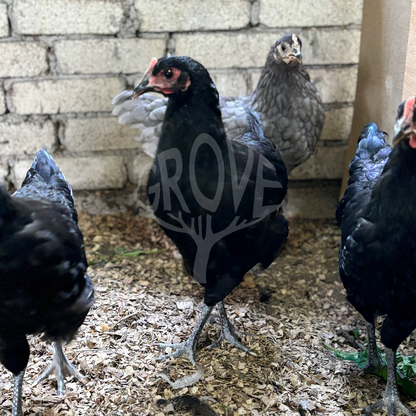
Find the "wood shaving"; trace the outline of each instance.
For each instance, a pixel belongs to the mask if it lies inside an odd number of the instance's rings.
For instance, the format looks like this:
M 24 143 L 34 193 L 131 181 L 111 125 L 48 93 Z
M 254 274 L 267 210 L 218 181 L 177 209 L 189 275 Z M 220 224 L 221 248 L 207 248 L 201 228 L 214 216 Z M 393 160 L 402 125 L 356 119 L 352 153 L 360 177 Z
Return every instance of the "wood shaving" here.
M 204 374 L 204 370 L 202 366 L 198 364 L 196 364 L 197 371 L 191 375 L 189 376 L 185 376 L 180 379 L 175 381 L 173 383 L 167 374 L 165 369 L 164 371 L 158 373 L 157 376 L 163 379 L 168 382 L 172 389 L 182 389 L 182 388 L 191 386 L 196 383 L 201 379 Z
M 202 333 L 195 359 L 204 367 L 204 374 L 196 384 L 176 390 L 156 375 L 164 370 L 172 380 L 187 376 L 196 370 L 186 359 L 172 359 L 159 363 L 154 360 L 165 352 L 152 344 L 160 342 L 175 343 L 185 341 L 190 334 L 202 308 L 203 290 L 185 274 L 175 247 L 152 220 L 138 217 L 130 213 L 113 216 L 90 216 L 80 213 L 80 225 L 84 234 L 91 275 L 96 289 L 96 301 L 74 341 L 64 348 L 67 356 L 88 379 L 84 385 L 71 378 L 67 379 L 65 397 L 57 397 L 56 380 L 52 377 L 34 388 L 30 385 L 53 359 L 48 347 L 39 336 L 29 337 L 31 353 L 23 389 L 23 405 L 26 416 L 42 415 L 55 416 L 165 416 L 165 411 L 155 403 L 160 399 L 169 400 L 178 396 L 212 397 L 210 405 L 219 416 L 292 416 L 302 414 L 317 416 L 346 416 L 359 415 L 363 406 L 379 400 L 386 384 L 374 376 L 365 375 L 352 363 L 337 360 L 322 344 L 344 351 L 353 351 L 352 341 L 347 335 L 357 327 L 361 332 L 360 345 L 365 343 L 365 322 L 347 301 L 337 270 L 339 230 L 334 222 L 291 220 L 288 246 L 272 266 L 257 277 L 247 273 L 244 281 L 225 301 L 229 318 L 238 330 L 248 334 L 242 340 L 258 357 L 246 354 L 225 342 L 218 349 L 207 349 L 220 335 L 219 315 L 214 311 Z M 7 415 L 11 413 L 13 380 L 10 373 L 0 368 L 0 415 Z M 118 259 L 114 255 L 117 249 L 152 251 L 163 250 L 158 253 Z M 415 338 L 413 333 L 401 347 L 400 354 L 415 354 Z M 259 288 L 267 288 L 269 296 L 267 303 L 260 302 Z M 416 409 L 415 398 L 404 398 L 410 409 Z M 180 415 L 189 416 L 191 411 Z

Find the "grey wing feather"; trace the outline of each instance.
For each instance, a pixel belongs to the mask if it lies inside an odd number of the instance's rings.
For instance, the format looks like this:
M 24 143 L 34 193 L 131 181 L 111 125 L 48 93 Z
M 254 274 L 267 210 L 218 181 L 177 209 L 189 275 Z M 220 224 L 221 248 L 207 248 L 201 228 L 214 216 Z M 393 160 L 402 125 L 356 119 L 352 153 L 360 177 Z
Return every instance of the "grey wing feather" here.
M 133 91 L 123 91 L 114 98 L 112 102 L 114 108 L 112 114 L 118 117 L 119 123 L 123 125 L 129 125 L 133 128 L 141 129 L 141 134 L 140 141 L 143 143 L 142 148 L 149 156 L 154 157 L 156 153 L 158 142 L 161 132 L 163 121 L 167 106 L 167 98 L 161 98 L 148 94 L 144 94 L 137 99 L 132 100 Z M 220 97 L 220 105 L 225 129 L 227 136 L 231 139 L 236 139 L 242 136 L 246 127 L 246 108 L 251 104 L 251 96 L 243 97 Z
M 252 96 L 245 96 L 243 97 L 220 97 L 220 104 L 222 116 L 223 121 L 225 130 L 227 137 L 232 140 L 240 138 L 244 133 L 247 124 L 246 119 L 246 109 L 250 107 Z
M 112 114 L 118 117 L 119 123 L 125 125 L 129 125 L 133 128 L 141 129 L 140 141 L 143 143 L 142 148 L 149 156 L 154 157 L 156 153 L 157 146 L 160 135 L 164 117 L 167 106 L 167 99 L 149 94 L 144 94 L 137 99 L 132 100 L 133 91 L 123 91 L 114 98 L 112 102 L 114 108 Z

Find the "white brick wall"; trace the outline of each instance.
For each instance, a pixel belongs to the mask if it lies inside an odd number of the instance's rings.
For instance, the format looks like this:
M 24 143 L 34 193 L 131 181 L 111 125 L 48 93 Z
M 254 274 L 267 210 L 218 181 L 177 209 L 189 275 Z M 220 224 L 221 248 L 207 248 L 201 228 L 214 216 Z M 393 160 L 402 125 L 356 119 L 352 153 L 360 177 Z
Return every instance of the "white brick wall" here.
M 348 140 L 352 124 L 353 114 L 353 107 L 346 107 L 342 108 L 331 109 L 326 111 L 326 118 L 324 127 L 321 136 L 321 140 Z
M 54 152 L 54 157 L 76 189 L 122 188 L 128 180 L 135 182 L 139 171 L 148 159 L 141 150 L 140 131 L 119 125 L 111 115 L 111 100 L 117 94 L 134 83 L 146 69 L 151 58 L 163 56 L 166 52 L 189 55 L 206 65 L 220 93 L 226 96 L 248 95 L 254 89 L 270 48 L 283 34 L 294 32 L 302 38 L 304 62 L 327 107 L 327 120 L 317 154 L 292 174 L 293 180 L 336 179 L 341 178 L 345 145 L 351 127 L 355 95 L 359 49 L 362 0 L 294 0 L 289 3 L 283 0 L 215 0 L 203 2 L 198 0 L 52 0 L 0 0 L 0 182 L 6 176 L 18 186 L 32 162 L 32 157 L 42 146 Z M 301 200 L 311 193 L 291 189 L 291 201 Z M 322 200 L 325 191 L 320 188 Z
M 346 153 L 346 146 L 326 146 L 324 147 L 319 147 L 316 153 L 312 156 L 304 163 L 293 170 L 288 178 L 298 180 L 323 179 L 338 179 L 342 178 Z
M 0 85 L 0 115 L 4 114 L 6 111 L 5 97 L 3 87 L 2 89 L 2 85 Z
M 0 4 L 0 38 L 3 37 L 7 37 L 9 34 L 9 26 L 7 14 L 7 5 L 5 4 Z
M 290 185 L 287 194 L 287 210 L 289 215 L 315 219 L 335 219 L 335 213 L 339 200 L 339 186 L 309 187 L 297 187 L 291 188 Z
M 55 51 L 60 69 L 65 74 L 90 74 L 123 73 L 128 74 L 142 72 L 146 69 L 152 57 L 160 57 L 164 55 L 166 46 L 166 38 L 161 38 L 157 39 L 108 39 L 76 40 L 60 41 L 55 44 Z
M 260 23 L 270 27 L 297 27 L 320 26 L 341 26 L 351 24 L 361 24 L 361 17 L 363 0 L 293 0 L 289 3 L 285 0 L 260 0 L 260 16 L 259 14 Z
M 310 69 L 309 73 L 318 90 L 320 91 L 324 103 L 345 102 L 353 102 L 355 98 L 358 68 L 356 66 L 352 67 L 339 68 L 325 69 Z
M 127 180 L 127 173 L 122 157 L 116 156 L 94 156 L 90 157 L 54 158 L 54 160 L 64 174 L 67 180 L 75 190 L 115 189 L 122 188 Z M 15 186 L 19 187 L 32 163 L 34 159 L 17 161 L 13 167 L 12 179 Z
M 69 150 L 74 152 L 81 151 L 98 151 L 120 149 L 130 149 L 141 148 L 141 144 L 134 138 L 139 139 L 141 131 L 132 129 L 128 126 L 124 126 L 120 125 L 115 117 L 107 117 L 105 118 L 83 119 L 69 119 L 66 124 L 64 137 L 62 144 Z
M 155 1 L 143 0 L 135 0 L 134 4 L 139 15 L 140 25 L 140 29 L 145 32 L 170 32 L 181 31 L 237 29 L 247 27 L 250 21 L 250 0 L 220 0 L 200 1 L 178 0 L 174 1 L 170 0 L 159 0 Z
M 46 47 L 36 42 L 31 43 L 27 42 L 2 42 L 0 45 L 0 54 L 1 58 L 0 71 L 0 77 L 29 77 L 42 75 L 46 71 L 48 67 L 46 59 Z
M 223 96 L 235 96 L 248 95 L 253 91 L 249 91 L 247 85 L 246 76 L 244 73 L 237 71 L 233 71 L 221 72 L 213 70 L 210 74 L 216 86 L 219 93 Z
M 176 36 L 176 54 L 181 55 L 187 55 L 191 56 L 208 68 L 239 68 L 262 67 L 272 45 L 287 32 L 282 31 L 277 33 L 244 31 L 245 32 L 231 32 L 181 34 Z M 358 62 L 360 37 L 360 31 L 355 29 L 312 29 L 297 31 L 303 43 L 303 57 L 305 64 L 311 65 L 324 64 L 349 64 Z
M 8 166 L 0 164 L 0 183 L 4 183 L 6 181 L 8 174 Z
M 17 114 L 52 114 L 76 112 L 82 113 L 89 112 L 112 111 L 111 101 L 114 96 L 125 88 L 125 82 L 120 78 L 94 78 L 90 79 L 72 79 L 19 82 L 14 83 L 8 93 L 8 96 L 10 104 Z
M 129 181 L 135 185 L 139 185 L 145 190 L 148 174 L 148 170 L 149 164 L 153 160 L 148 155 L 143 152 L 134 158 L 134 160 L 128 166 L 128 171 Z M 139 183 L 139 178 L 141 178 L 142 183 Z
M 7 120 L 0 122 L 0 155 L 11 155 L 34 154 L 43 147 L 48 151 L 54 150 L 55 144 L 55 129 L 52 121 L 47 121 L 43 123 L 33 122 L 15 122 Z
M 12 23 L 17 34 L 38 35 L 71 34 L 116 34 L 120 29 L 123 17 L 123 0 L 14 0 L 12 7 Z

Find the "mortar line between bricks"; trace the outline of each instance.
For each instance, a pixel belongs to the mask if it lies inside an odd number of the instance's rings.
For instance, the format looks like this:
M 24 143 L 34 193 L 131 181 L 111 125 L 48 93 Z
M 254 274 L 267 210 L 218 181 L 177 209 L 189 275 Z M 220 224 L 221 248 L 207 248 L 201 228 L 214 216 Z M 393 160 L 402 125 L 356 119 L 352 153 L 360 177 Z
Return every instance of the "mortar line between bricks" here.
M 204 29 L 182 30 L 176 30 L 171 32 L 175 35 L 181 35 L 202 33 L 207 34 L 237 34 L 247 32 L 262 33 L 260 32 L 269 33 L 278 33 L 283 31 L 289 33 L 307 31 L 325 30 L 330 31 L 348 31 L 357 30 L 361 31 L 361 25 L 355 24 L 349 25 L 341 25 L 319 26 L 304 26 L 270 27 L 259 25 L 260 26 L 245 27 L 234 29 Z M 143 34 L 167 33 L 165 31 L 155 32 L 139 32 Z
M 353 101 L 342 102 L 324 103 L 324 107 L 325 111 L 333 110 L 335 109 L 350 108 L 354 106 L 354 104 L 355 100 Z
M 62 73 L 58 72 L 53 74 L 30 77 L 0 77 L 0 82 L 6 83 L 8 84 L 18 82 L 34 82 L 51 81 L 56 82 L 60 80 L 82 80 L 102 78 L 122 78 L 128 81 L 126 78 L 137 77 L 142 77 L 144 72 L 124 73 L 94 73 L 76 74 Z M 323 70 L 339 69 L 358 68 L 358 63 L 347 63 L 345 64 L 321 64 L 305 65 L 306 70 L 312 70 L 316 69 Z M 261 71 L 264 67 L 229 67 L 227 68 L 208 68 L 209 71 L 214 73 L 223 74 L 231 71 L 240 72 L 248 71 L 249 72 Z
M 348 140 L 346 139 L 322 139 L 317 141 L 317 148 L 330 148 L 343 147 L 347 145 Z
M 315 31 L 330 31 L 345 32 L 358 30 L 361 31 L 361 25 L 353 24 L 349 25 L 313 26 L 302 26 L 272 27 L 260 26 L 245 27 L 234 29 L 204 29 L 184 30 L 144 32 L 138 32 L 138 36 L 119 36 L 119 34 L 79 34 L 75 33 L 69 34 L 17 34 L 4 38 L 0 38 L 0 42 L 27 41 L 34 42 L 38 41 L 51 40 L 55 41 L 101 39 L 112 39 L 116 40 L 129 39 L 151 39 L 150 36 L 157 38 L 171 34 L 174 36 L 179 35 L 191 35 L 200 33 L 209 34 L 229 34 L 252 33 L 270 33 Z M 37 38 L 40 40 L 33 40 Z
M 6 11 L 8 23 L 9 35 L 13 35 L 13 31 L 12 24 L 10 16 L 11 11 L 10 10 L 10 5 L 6 3 L 3 4 L 6 4 Z
M 42 34 L 34 35 L 15 35 L 0 38 L 0 43 L 14 43 L 23 42 L 52 44 L 53 43 L 67 41 L 80 41 L 97 40 L 108 41 L 115 40 L 113 41 L 132 40 L 156 40 L 165 39 L 169 32 L 150 32 L 148 33 L 144 33 L 137 36 L 124 36 L 102 35 L 89 34 L 83 35 L 79 34 L 59 35 L 46 35 Z
M 176 42 L 173 36 L 173 32 L 169 32 L 168 35 L 168 39 L 167 37 L 166 44 L 165 55 L 166 57 L 169 53 L 170 54 L 174 55 L 176 50 Z
M 328 187 L 335 186 L 340 187 L 342 179 L 311 179 L 307 180 L 303 179 L 290 179 L 289 181 L 289 185 L 293 188 L 324 187 Z
M 139 148 L 126 148 L 124 149 L 87 150 L 77 151 L 69 150 L 65 149 L 65 150 L 56 149 L 53 153 L 53 155 L 59 158 L 71 159 L 72 158 L 86 158 L 91 157 L 95 158 L 104 157 L 108 158 L 115 157 L 134 157 L 143 154 Z M 16 157 L 19 160 L 24 160 L 29 159 L 36 155 L 37 151 L 33 152 L 17 153 L 2 156 Z
M 251 27 L 255 27 L 259 26 L 260 22 L 260 1 L 258 0 L 250 0 L 250 18 L 249 23 Z

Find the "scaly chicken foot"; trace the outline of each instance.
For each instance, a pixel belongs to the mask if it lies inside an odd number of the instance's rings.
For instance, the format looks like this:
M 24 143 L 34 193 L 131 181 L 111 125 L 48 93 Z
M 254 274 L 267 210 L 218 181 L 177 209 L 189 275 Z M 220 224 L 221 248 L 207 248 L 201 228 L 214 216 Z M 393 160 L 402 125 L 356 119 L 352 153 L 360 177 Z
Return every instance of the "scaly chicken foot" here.
M 51 374 L 55 374 L 57 379 L 57 393 L 60 397 L 65 394 L 65 376 L 73 376 L 80 381 L 84 380 L 85 378 L 69 361 L 63 352 L 62 343 L 58 341 L 53 343 L 54 354 L 52 362 L 48 368 L 35 380 L 34 385 L 36 385 L 45 379 Z
M 218 303 L 218 309 L 220 314 L 221 324 L 221 334 L 218 340 L 213 343 L 209 348 L 215 348 L 219 346 L 223 340 L 229 341 L 228 342 L 245 352 L 254 356 L 258 356 L 248 348 L 242 344 L 238 338 L 238 336 L 243 336 L 244 334 L 236 330 L 228 319 L 223 301 Z
M 377 348 L 375 332 L 375 327 L 374 322 L 366 322 L 367 333 L 368 339 L 368 358 L 366 366 L 364 367 L 364 371 L 373 375 L 375 372 L 383 367 L 379 353 Z
M 23 380 L 25 371 L 23 369 L 14 379 L 13 397 L 12 412 L 12 416 L 23 416 L 22 405 L 22 392 Z
M 251 268 L 248 273 L 252 274 L 255 277 L 260 279 L 263 276 L 261 275 L 263 271 L 259 265 L 258 264 Z
M 210 315 L 214 306 L 208 306 L 204 304 L 204 306 L 200 317 L 192 333 L 186 342 L 178 343 L 174 344 L 160 343 L 153 344 L 162 348 L 172 348 L 176 350 L 174 352 L 157 358 L 156 361 L 162 361 L 170 357 L 177 358 L 183 356 L 187 358 L 191 363 L 194 367 L 196 365 L 195 358 L 196 345 L 202 330 Z
M 369 406 L 362 410 L 362 415 L 372 415 L 376 411 L 381 411 L 383 410 L 387 412 L 387 416 L 395 416 L 400 413 L 404 414 L 406 416 L 416 416 L 416 414 L 403 405 L 398 394 L 396 378 L 396 351 L 390 349 L 386 349 L 387 371 L 387 384 L 385 392 L 381 400 Z

